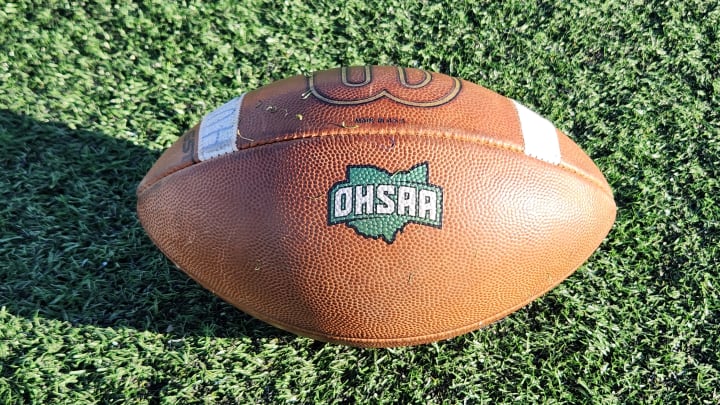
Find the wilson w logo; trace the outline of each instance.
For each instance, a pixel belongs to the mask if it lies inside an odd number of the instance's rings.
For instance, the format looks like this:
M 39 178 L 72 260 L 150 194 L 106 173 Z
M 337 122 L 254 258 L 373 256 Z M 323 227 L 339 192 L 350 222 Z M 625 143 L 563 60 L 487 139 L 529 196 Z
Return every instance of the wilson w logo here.
M 435 107 L 447 103 L 457 96 L 461 88 L 461 83 L 459 79 L 443 75 L 436 75 L 422 70 L 380 66 L 366 66 L 362 67 L 344 67 L 327 71 L 313 73 L 308 79 L 309 94 L 327 103 L 337 105 L 358 105 L 372 102 L 383 98 L 387 98 L 403 105 L 418 107 Z M 340 77 L 338 82 L 338 73 Z

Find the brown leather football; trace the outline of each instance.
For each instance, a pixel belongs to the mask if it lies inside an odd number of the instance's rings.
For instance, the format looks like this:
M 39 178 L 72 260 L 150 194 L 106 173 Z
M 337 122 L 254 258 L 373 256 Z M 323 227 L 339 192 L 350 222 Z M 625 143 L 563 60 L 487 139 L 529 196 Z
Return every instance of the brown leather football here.
M 186 274 L 242 311 L 285 330 L 317 339 L 357 346 L 380 347 L 411 345 L 444 339 L 483 327 L 517 310 L 563 281 L 593 253 L 614 223 L 616 208 L 610 187 L 592 160 L 553 124 L 517 102 L 475 84 L 445 75 L 409 68 L 366 66 L 333 69 L 281 80 L 235 98 L 204 117 L 161 156 L 142 181 L 137 189 L 139 219 L 154 243 Z

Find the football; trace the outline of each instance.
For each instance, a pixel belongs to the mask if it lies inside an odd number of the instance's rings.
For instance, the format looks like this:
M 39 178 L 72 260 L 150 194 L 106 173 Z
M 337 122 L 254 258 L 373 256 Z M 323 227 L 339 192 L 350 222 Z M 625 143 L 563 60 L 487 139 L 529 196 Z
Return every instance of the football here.
M 204 287 L 246 313 L 284 330 L 319 340 L 363 347 L 388 347 L 420 344 L 450 338 L 485 326 L 512 313 L 559 284 L 585 262 L 605 238 L 615 219 L 616 208 L 611 190 L 602 173 L 582 149 L 547 120 L 516 101 L 465 80 L 412 68 L 366 66 L 337 68 L 288 78 L 245 93 L 210 112 L 162 154 L 137 187 L 137 216 L 151 239 L 172 262 Z

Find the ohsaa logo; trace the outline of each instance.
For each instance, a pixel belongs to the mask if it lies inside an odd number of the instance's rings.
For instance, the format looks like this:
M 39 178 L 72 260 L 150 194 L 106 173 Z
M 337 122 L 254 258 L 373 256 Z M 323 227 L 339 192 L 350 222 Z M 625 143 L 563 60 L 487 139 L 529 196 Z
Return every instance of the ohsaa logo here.
M 428 182 L 428 162 L 413 166 L 410 170 L 391 173 L 384 169 L 367 165 L 348 166 L 346 170 L 346 180 L 335 183 L 328 192 L 328 221 L 330 225 L 345 224 L 363 236 L 375 239 L 381 238 L 388 243 L 393 243 L 397 235 L 409 222 L 441 229 L 443 209 L 443 194 L 441 188 Z

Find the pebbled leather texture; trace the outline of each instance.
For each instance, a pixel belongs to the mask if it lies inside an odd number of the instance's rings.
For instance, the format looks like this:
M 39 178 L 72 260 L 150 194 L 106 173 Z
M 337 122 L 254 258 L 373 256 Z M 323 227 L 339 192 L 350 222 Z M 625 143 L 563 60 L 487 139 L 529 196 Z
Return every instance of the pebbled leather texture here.
M 514 101 L 470 82 L 416 69 L 372 66 L 334 69 L 282 80 L 248 93 L 240 98 L 232 151 L 203 161 L 198 158 L 200 124 L 186 133 L 160 157 L 138 187 L 138 215 L 149 236 L 164 253 L 194 280 L 245 312 L 288 331 L 321 340 L 357 346 L 384 347 L 420 344 L 448 338 L 483 327 L 518 309 L 557 285 L 589 258 L 614 223 L 616 209 L 608 183 L 590 158 L 562 132 L 554 130 L 561 160 L 555 164 L 525 153 L 528 125 L 522 126 Z M 352 213 L 343 221 L 332 217 L 343 210 Z

